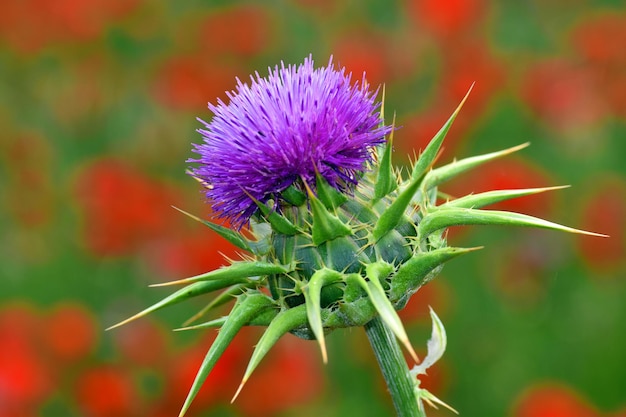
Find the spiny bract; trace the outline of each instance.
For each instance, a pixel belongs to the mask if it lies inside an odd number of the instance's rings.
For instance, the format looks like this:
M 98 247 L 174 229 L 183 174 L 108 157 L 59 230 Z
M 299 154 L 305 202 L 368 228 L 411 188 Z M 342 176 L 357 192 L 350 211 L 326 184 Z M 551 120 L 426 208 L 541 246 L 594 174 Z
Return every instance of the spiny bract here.
M 354 190 L 343 192 L 331 185 L 318 173 L 313 184 L 300 177 L 278 197 L 262 202 L 254 198 L 257 208 L 250 220 L 251 238 L 240 232 L 187 215 L 203 223 L 243 251 L 242 259 L 222 268 L 189 278 L 158 285 L 185 285 L 181 289 L 113 328 L 158 309 L 215 291 L 221 291 L 193 320 L 215 307 L 236 299 L 229 315 L 190 328 L 221 328 L 200 368 L 180 415 L 184 414 L 209 373 L 232 339 L 243 326 L 259 325 L 268 327 L 256 346 L 242 381 L 242 386 L 267 352 L 281 336 L 290 332 L 302 338 L 316 340 L 326 362 L 325 334 L 337 328 L 363 326 L 379 315 L 418 363 L 397 313 L 417 290 L 436 276 L 446 261 L 476 249 L 446 246 L 445 229 L 457 225 L 500 225 L 527 226 L 583 233 L 588 233 L 518 213 L 479 209 L 484 206 L 508 199 L 537 193 L 560 187 L 492 191 L 440 202 L 438 186 L 453 177 L 481 164 L 523 148 L 526 144 L 506 150 L 460 160 L 438 168 L 432 168 L 444 138 L 461 107 L 462 103 L 412 165 L 406 179 L 391 163 L 393 131 L 384 143 L 372 149 L 371 159 Z

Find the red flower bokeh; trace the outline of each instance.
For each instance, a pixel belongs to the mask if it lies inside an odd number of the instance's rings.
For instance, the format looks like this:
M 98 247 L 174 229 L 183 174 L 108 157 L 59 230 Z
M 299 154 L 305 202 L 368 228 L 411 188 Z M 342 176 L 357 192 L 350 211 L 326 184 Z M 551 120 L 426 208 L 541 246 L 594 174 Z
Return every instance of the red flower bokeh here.
M 582 398 L 582 396 L 570 388 L 561 384 L 553 383 L 543 383 L 531 387 L 519 397 L 513 409 L 513 417 L 600 417 L 600 414 Z

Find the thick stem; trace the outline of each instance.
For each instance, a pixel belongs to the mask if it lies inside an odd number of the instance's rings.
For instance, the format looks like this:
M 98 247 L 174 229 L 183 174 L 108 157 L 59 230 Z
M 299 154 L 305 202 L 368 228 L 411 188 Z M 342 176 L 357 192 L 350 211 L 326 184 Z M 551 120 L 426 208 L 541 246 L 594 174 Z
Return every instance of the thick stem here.
M 365 325 L 365 330 L 382 372 L 393 401 L 398 417 L 427 417 L 420 412 L 414 390 L 415 385 L 406 362 L 394 334 L 385 324 L 379 316 L 378 316 Z

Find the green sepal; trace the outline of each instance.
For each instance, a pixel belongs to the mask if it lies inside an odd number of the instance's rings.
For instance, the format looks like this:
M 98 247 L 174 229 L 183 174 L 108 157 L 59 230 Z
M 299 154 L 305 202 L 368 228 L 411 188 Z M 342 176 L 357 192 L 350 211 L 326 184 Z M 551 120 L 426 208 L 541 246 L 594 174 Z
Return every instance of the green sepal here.
M 289 266 L 272 263 L 256 261 L 239 261 L 209 272 L 184 279 L 151 285 L 151 287 L 155 287 L 182 284 L 188 284 L 201 281 L 228 280 L 233 280 L 232 284 L 236 284 L 242 279 L 273 274 L 286 273 L 293 269 Z
M 381 282 L 393 269 L 392 265 L 382 262 L 370 264 L 366 267 L 366 274 L 370 280 L 367 281 L 359 275 L 359 282 L 362 287 L 367 293 L 371 302 L 377 311 L 381 318 L 389 327 L 399 340 L 405 347 L 415 361 L 418 362 L 419 360 L 409 341 L 408 336 L 396 311 L 386 295 Z
M 298 228 L 290 221 L 286 218 L 278 213 L 277 211 L 270 208 L 268 206 L 249 195 L 253 200 L 259 208 L 263 216 L 271 225 L 273 230 L 279 233 L 287 235 L 294 235 L 300 232 Z
M 466 248 L 445 247 L 430 251 L 417 253 L 410 259 L 399 267 L 392 278 L 389 293 L 390 300 L 402 309 L 410 297 L 418 289 L 432 278 L 432 272 L 449 260 L 463 254 L 476 250 L 481 248 Z
M 330 211 L 334 211 L 340 206 L 348 200 L 347 196 L 335 188 L 331 186 L 321 174 L 316 173 L 316 190 L 317 196 L 326 208 Z
M 421 154 L 413 167 L 411 177 L 412 181 L 416 180 L 422 177 L 434 163 L 441 147 L 441 145 L 451 126 L 461 109 L 469 95 L 474 85 L 472 84 L 462 101 L 447 121 L 432 139 Z
M 393 129 L 395 125 L 395 116 L 392 125 L 392 130 L 386 142 L 383 155 L 378 166 L 378 173 L 374 190 L 374 198 L 378 201 L 396 189 L 398 185 L 397 179 L 394 173 L 392 162 L 393 138 Z
M 391 263 L 398 264 L 402 263 L 410 258 L 412 254 L 411 251 L 410 246 L 403 235 L 393 228 L 391 231 L 387 233 L 375 243 L 375 252 L 378 260 L 383 260 Z
M 420 178 L 411 181 L 405 189 L 401 191 L 397 197 L 381 214 L 376 223 L 372 232 L 372 236 L 375 243 L 377 241 L 383 236 L 398 225 L 402 219 L 421 183 L 422 179 Z
M 256 253 L 250 245 L 248 240 L 239 233 L 227 227 L 209 222 L 187 212 L 179 208 L 172 206 L 173 208 L 187 216 L 203 224 L 211 229 L 217 233 L 226 240 L 235 246 L 241 249 L 245 250 L 249 252 Z
M 368 263 L 370 260 L 354 241 L 353 239 L 346 237 L 340 237 L 327 242 L 319 248 L 320 252 L 324 252 L 326 256 L 323 260 L 325 266 L 335 270 L 350 273 L 359 271 L 362 263 Z
M 155 311 L 171 305 L 176 304 L 191 298 L 227 287 L 242 281 L 241 277 L 208 281 L 196 282 L 182 288 L 156 303 L 133 316 L 106 329 L 109 330 L 121 326 Z
M 324 286 L 329 285 L 342 279 L 341 273 L 331 269 L 324 268 L 315 272 L 307 283 L 303 288 L 303 292 L 305 299 L 306 308 L 309 325 L 318 342 L 322 354 L 323 362 L 327 364 L 327 353 L 325 345 L 321 311 L 321 291 Z
M 422 188 L 426 190 L 435 187 L 444 182 L 458 175 L 492 160 L 505 156 L 525 148 L 530 145 L 529 143 L 525 143 L 510 148 L 499 151 L 481 155 L 465 158 L 434 169 L 425 175 Z
M 434 211 L 424 217 L 418 227 L 418 235 L 421 240 L 425 239 L 428 235 L 438 230 L 452 226 L 465 225 L 491 225 L 514 226 L 531 227 L 548 229 L 595 236 L 606 236 L 601 234 L 575 229 L 528 215 L 517 213 L 504 211 L 455 208 L 447 208 Z
M 217 336 L 204 359 L 196 375 L 195 379 L 179 414 L 179 417 L 183 417 L 212 369 L 239 330 L 263 310 L 274 306 L 273 300 L 263 294 L 254 292 L 256 293 L 248 293 L 240 297 L 226 320 L 219 331 Z
M 544 192 L 566 188 L 569 186 L 556 186 L 554 187 L 532 188 L 525 189 L 503 190 L 497 190 L 464 196 L 447 202 L 440 205 L 433 209 L 460 208 L 472 208 L 476 209 L 503 201 L 520 197 L 527 196 Z
M 306 196 L 303 192 L 299 190 L 293 184 L 281 192 L 281 197 L 290 204 L 294 206 L 299 206 L 303 205 L 306 201 Z
M 344 223 L 336 216 L 329 212 L 322 202 L 311 192 L 309 195 L 309 199 L 313 218 L 311 227 L 312 233 L 312 240 L 314 245 L 318 246 L 325 242 L 341 237 L 352 235 L 352 229 Z
M 290 331 L 307 323 L 307 313 L 305 304 L 293 308 L 281 311 L 272 321 L 257 344 L 254 350 L 240 385 L 231 402 L 235 400 L 252 373 L 263 358 L 275 343 L 285 334 Z

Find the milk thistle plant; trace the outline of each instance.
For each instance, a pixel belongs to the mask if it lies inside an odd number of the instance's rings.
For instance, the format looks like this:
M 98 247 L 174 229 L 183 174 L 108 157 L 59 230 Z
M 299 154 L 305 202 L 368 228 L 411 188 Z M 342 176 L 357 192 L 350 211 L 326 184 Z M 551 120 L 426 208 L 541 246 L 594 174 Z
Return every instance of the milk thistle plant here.
M 204 141 L 193 148 L 198 157 L 187 161 L 195 165 L 187 172 L 202 184 L 214 212 L 230 226 L 212 222 L 184 213 L 209 227 L 242 251 L 240 260 L 229 260 L 229 265 L 193 277 L 157 285 L 179 285 L 183 287 L 147 309 L 113 327 L 175 303 L 220 291 L 193 319 L 197 319 L 214 308 L 235 300 L 229 315 L 186 328 L 219 328 L 179 414 L 183 416 L 222 353 L 243 326 L 268 326 L 254 350 L 234 400 L 264 356 L 285 333 L 317 341 L 323 361 L 327 361 L 325 335 L 337 328 L 364 327 L 389 389 L 398 416 L 425 416 L 424 404 L 448 406 L 421 386 L 418 378 L 445 353 L 446 331 L 434 311 L 430 311 L 433 327 L 425 359 L 418 360 L 397 313 L 421 287 L 437 276 L 445 262 L 479 248 L 449 247 L 446 241 L 446 228 L 457 225 L 498 225 L 525 226 L 592 234 L 526 215 L 505 211 L 481 210 L 483 206 L 512 198 L 543 192 L 560 187 L 491 191 L 453 199 L 441 197 L 437 188 L 448 180 L 482 164 L 524 148 L 526 144 L 497 152 L 460 160 L 437 168 L 433 167 L 443 141 L 464 100 L 406 172 L 391 165 L 394 124 L 385 124 L 383 106 L 364 78 L 355 83 L 345 69 L 336 69 L 331 59 L 326 67 L 316 68 L 310 56 L 302 64 L 276 67 L 265 78 L 256 73 L 247 84 L 238 80 L 236 90 L 228 93 L 228 101 L 209 106 L 214 118 L 198 130 Z M 405 348 L 414 364 L 410 369 L 399 346 Z

